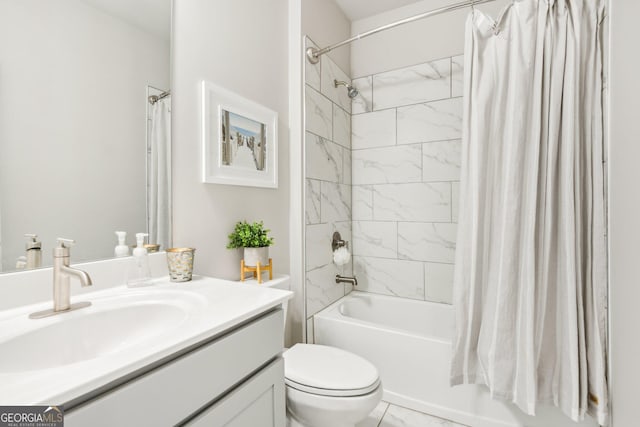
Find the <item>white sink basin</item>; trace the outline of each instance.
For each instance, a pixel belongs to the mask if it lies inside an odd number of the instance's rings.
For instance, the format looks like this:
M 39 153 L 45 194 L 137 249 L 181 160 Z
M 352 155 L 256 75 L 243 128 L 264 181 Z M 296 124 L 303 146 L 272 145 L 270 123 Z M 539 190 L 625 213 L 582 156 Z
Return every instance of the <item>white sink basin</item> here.
M 96 298 L 92 300 L 92 306 L 42 319 L 30 319 L 22 314 L 0 322 L 4 331 L 10 334 L 0 333 L 0 373 L 15 373 L 55 368 L 106 356 L 146 342 L 153 342 L 161 335 L 175 330 L 190 316 L 197 314 L 199 306 L 204 305 L 191 295 L 184 293 L 155 291 L 141 292 L 118 297 Z
M 68 404 L 137 372 L 148 370 L 151 365 L 169 360 L 188 348 L 199 345 L 284 302 L 291 296 L 290 292 L 240 284 L 224 280 L 194 276 L 192 281 L 185 283 L 172 283 L 166 278 L 158 278 L 153 286 L 135 289 L 119 286 L 72 296 L 71 303 L 90 301 L 91 306 L 41 319 L 30 319 L 29 314 L 50 308 L 51 301 L 28 305 L 18 305 L 6 310 L 0 310 L 0 403 L 17 405 L 61 403 Z

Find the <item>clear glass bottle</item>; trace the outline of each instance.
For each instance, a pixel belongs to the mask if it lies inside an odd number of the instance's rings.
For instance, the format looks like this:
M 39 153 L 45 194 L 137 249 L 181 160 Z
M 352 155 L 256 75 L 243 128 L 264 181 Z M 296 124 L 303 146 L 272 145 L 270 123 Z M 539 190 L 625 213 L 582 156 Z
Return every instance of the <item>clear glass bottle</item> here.
M 152 284 L 152 279 L 150 271 L 147 249 L 144 246 L 144 238 L 149 235 L 145 233 L 137 233 L 136 236 L 137 246 L 134 248 L 131 262 L 127 271 L 126 284 L 130 287 L 135 287 L 148 286 Z

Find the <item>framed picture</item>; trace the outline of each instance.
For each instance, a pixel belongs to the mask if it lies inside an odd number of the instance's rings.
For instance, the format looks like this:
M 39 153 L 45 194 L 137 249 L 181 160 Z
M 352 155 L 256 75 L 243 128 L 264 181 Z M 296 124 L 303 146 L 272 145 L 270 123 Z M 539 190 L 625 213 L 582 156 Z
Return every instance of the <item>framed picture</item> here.
M 203 114 L 202 147 L 203 158 L 202 171 L 203 182 L 259 187 L 277 188 L 277 128 L 278 116 L 276 112 L 207 81 L 202 81 Z

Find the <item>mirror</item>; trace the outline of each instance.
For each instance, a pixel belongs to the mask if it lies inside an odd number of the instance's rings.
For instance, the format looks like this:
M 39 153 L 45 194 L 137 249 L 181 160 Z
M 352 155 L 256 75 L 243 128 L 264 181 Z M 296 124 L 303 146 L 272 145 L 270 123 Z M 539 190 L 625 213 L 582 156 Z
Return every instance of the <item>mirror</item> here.
M 52 265 L 51 251 L 58 237 L 75 238 L 76 244 L 72 250 L 71 263 L 114 257 L 117 230 L 127 231 L 127 245 L 135 244 L 135 232 L 150 232 L 149 243 L 159 243 L 164 250 L 170 243 L 170 96 L 163 96 L 170 88 L 170 42 L 171 0 L 0 0 L 0 271 L 6 272 L 25 267 L 27 233 L 35 234 L 42 245 L 42 266 Z M 156 102 L 152 104 L 147 98 L 156 95 Z

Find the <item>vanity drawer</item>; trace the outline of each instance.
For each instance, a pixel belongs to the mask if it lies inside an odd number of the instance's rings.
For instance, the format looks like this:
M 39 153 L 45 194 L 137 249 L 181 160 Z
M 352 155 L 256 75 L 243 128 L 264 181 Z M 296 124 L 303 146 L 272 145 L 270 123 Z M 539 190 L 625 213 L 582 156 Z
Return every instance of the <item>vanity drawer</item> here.
M 282 351 L 284 322 L 282 309 L 278 309 L 217 339 L 120 386 L 96 397 L 85 404 L 64 414 L 66 427 L 83 426 L 151 426 L 174 425 L 195 413 L 245 379 L 274 358 Z

